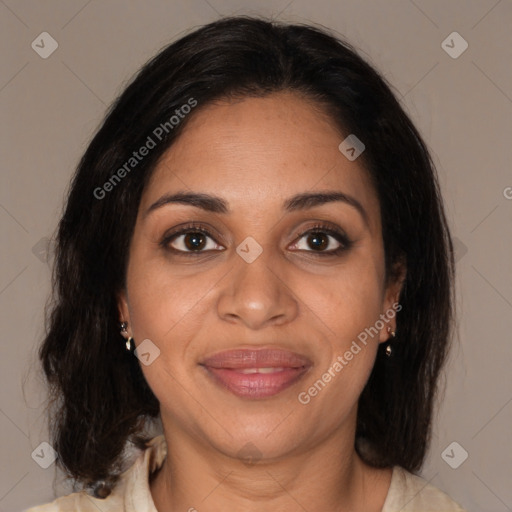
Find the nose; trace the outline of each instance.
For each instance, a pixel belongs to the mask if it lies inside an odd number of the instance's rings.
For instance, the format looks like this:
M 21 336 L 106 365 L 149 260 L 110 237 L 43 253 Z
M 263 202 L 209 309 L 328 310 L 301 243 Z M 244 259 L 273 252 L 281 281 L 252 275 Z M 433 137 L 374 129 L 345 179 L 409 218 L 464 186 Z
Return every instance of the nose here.
M 292 291 L 287 274 L 276 262 L 271 263 L 267 255 L 268 251 L 264 251 L 258 258 L 249 264 L 237 255 L 234 267 L 223 281 L 224 285 L 219 297 L 217 307 L 220 318 L 231 323 L 239 323 L 253 330 L 258 330 L 270 325 L 275 326 L 284 324 L 293 320 L 298 314 L 298 303 Z

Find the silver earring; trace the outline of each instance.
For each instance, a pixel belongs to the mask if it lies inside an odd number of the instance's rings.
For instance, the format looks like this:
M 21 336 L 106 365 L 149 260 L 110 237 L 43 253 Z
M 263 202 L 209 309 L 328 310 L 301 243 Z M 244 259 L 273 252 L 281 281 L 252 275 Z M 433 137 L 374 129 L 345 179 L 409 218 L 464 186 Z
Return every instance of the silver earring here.
M 386 346 L 385 352 L 386 356 L 390 357 L 392 354 L 392 349 L 390 341 Z M 391 338 L 395 338 L 396 336 L 396 332 L 391 329 L 393 328 L 389 327 L 388 326 L 387 331 L 390 334 Z
M 133 337 L 129 336 L 125 343 L 126 349 L 126 350 L 130 352 L 133 350 L 134 342 Z M 122 322 L 120 325 L 121 329 L 121 333 L 123 336 L 127 334 L 127 322 Z

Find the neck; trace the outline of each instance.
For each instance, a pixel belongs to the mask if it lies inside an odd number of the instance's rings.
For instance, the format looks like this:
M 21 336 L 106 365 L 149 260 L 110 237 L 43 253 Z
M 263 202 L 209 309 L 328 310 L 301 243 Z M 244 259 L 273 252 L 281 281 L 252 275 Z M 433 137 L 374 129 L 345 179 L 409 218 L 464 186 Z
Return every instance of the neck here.
M 354 431 L 348 438 L 342 427 L 333 437 L 303 451 L 272 459 L 262 458 L 252 463 L 228 456 L 178 428 L 164 422 L 164 431 L 168 449 L 168 453 L 163 465 L 149 485 L 158 512 L 173 512 L 178 511 L 219 512 L 227 510 L 235 512 L 258 512 L 270 510 L 289 512 L 300 510 L 320 510 L 336 512 L 355 511 L 380 512 L 388 491 L 392 470 L 379 470 L 368 466 L 359 458 L 354 448 Z

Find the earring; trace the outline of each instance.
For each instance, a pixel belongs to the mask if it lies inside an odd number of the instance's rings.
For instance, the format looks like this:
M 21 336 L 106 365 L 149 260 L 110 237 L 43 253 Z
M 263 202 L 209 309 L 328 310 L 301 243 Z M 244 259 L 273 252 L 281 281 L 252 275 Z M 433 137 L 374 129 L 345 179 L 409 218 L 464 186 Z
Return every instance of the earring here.
M 392 349 L 390 341 L 386 346 L 385 352 L 386 356 L 390 357 L 392 354 Z M 390 335 L 391 338 L 395 338 L 396 336 L 396 332 L 391 329 L 393 328 L 389 327 L 388 326 L 387 331 Z
M 126 345 L 126 350 L 130 352 L 133 350 L 134 342 L 133 338 L 130 335 L 126 340 L 125 347 Z M 123 322 L 120 324 L 121 330 L 121 335 L 124 337 L 128 336 L 127 335 L 127 322 Z

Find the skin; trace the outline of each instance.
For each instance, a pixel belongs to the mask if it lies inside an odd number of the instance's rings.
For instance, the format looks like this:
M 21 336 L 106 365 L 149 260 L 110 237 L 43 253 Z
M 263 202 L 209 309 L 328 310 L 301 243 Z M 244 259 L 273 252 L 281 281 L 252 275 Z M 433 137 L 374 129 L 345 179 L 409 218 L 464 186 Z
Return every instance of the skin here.
M 368 343 L 306 406 L 298 401 L 298 392 L 305 391 L 327 371 L 364 329 L 372 325 L 398 301 L 402 279 L 386 283 L 379 200 L 359 160 L 349 161 L 337 148 L 344 137 L 318 106 L 289 91 L 258 98 L 224 101 L 204 106 L 191 117 L 184 131 L 160 161 L 142 197 L 130 248 L 126 288 L 119 296 L 120 321 L 128 321 L 128 333 L 138 343 L 148 338 L 162 351 L 152 364 L 141 366 L 147 381 L 159 401 L 168 456 L 149 486 L 158 511 L 268 511 L 322 510 L 380 512 L 390 485 L 391 469 L 374 469 L 364 463 L 355 452 L 354 443 L 358 399 L 371 372 L 379 343 L 389 339 L 388 327 L 395 331 L 395 319 L 390 320 Z M 207 355 L 239 347 L 278 347 L 305 354 L 314 365 L 299 382 L 275 396 L 258 400 L 240 398 L 215 384 L 198 363 Z M 199 222 L 213 234 L 201 254 L 188 257 L 171 252 L 158 244 L 172 228 L 190 221 Z M 206 193 L 221 197 L 229 203 L 230 213 L 212 213 L 186 204 L 168 204 L 145 215 L 146 210 L 164 194 L 181 191 Z M 346 233 L 354 245 L 338 256 L 322 256 L 305 234 L 318 221 L 326 221 Z M 294 194 L 338 190 L 358 200 L 367 214 L 367 223 L 357 209 L 344 202 L 330 202 L 299 211 L 285 212 L 282 203 Z M 249 235 L 264 249 L 256 260 L 249 264 L 236 253 L 236 247 Z M 243 458 L 249 442 L 257 449 L 259 461 L 247 465 Z M 176 249 L 187 250 L 183 234 L 168 244 Z M 330 236 L 328 251 L 341 245 Z

